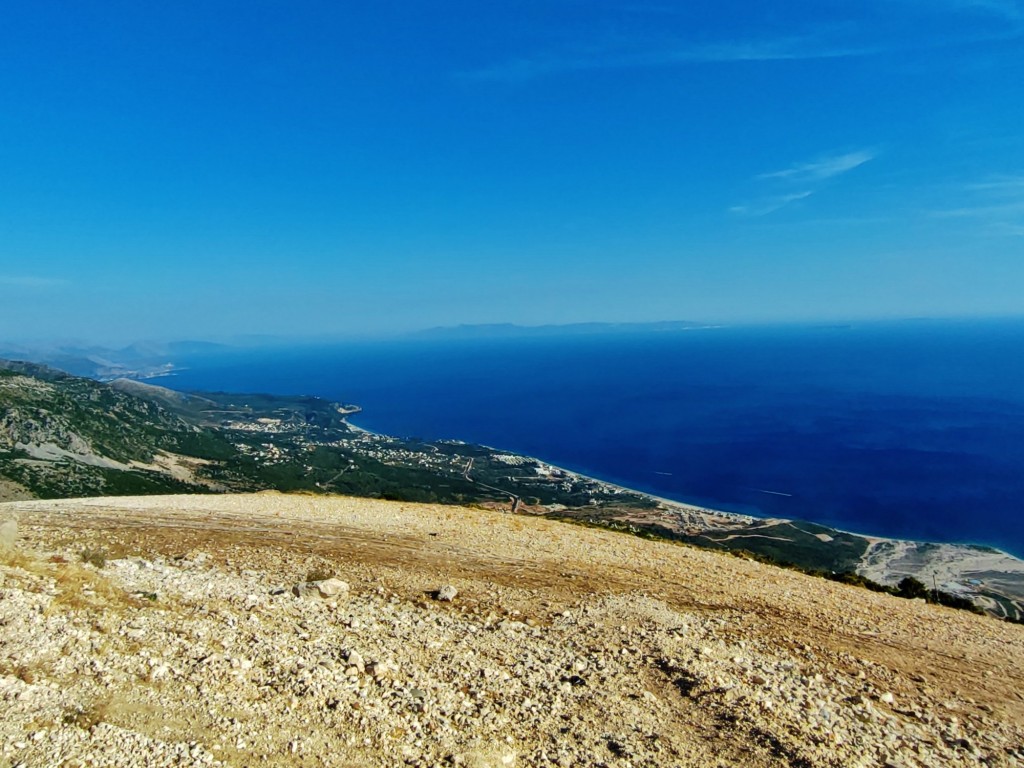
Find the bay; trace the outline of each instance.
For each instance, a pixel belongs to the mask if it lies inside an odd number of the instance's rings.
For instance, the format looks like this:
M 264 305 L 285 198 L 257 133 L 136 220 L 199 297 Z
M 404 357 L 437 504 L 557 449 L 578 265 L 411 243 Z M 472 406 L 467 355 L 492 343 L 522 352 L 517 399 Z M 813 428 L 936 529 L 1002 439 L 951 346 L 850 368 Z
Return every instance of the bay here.
M 864 534 L 936 541 L 987 544 L 1024 556 L 1024 320 L 870 323 L 847 326 L 789 326 L 531 336 L 494 339 L 410 338 L 386 341 L 298 345 L 221 352 L 182 361 L 188 368 L 159 382 L 178 389 L 317 395 L 362 406 L 354 422 L 379 433 L 481 443 L 537 457 L 568 468 L 668 498 L 735 512 L 805 519 Z

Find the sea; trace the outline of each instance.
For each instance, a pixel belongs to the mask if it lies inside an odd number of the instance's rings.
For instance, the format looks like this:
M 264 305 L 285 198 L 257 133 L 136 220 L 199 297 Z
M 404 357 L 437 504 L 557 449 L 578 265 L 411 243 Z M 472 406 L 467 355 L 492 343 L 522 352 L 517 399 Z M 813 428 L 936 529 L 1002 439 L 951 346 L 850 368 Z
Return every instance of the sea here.
M 522 454 L 655 495 L 725 511 L 808 520 L 867 535 L 987 545 L 1024 557 L 1024 319 L 1009 320 L 880 322 L 831 325 L 725 327 L 486 337 L 411 336 L 401 339 L 219 350 L 182 360 L 183 369 L 158 382 L 179 390 L 309 394 L 363 407 L 352 422 L 371 431 L 400 436 L 479 443 Z

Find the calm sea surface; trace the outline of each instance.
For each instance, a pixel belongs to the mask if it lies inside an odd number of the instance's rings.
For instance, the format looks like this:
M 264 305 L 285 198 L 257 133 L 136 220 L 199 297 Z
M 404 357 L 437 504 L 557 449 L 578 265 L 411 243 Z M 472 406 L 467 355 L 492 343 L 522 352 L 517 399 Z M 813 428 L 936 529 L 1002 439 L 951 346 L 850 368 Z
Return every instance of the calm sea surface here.
M 801 518 L 861 533 L 921 539 L 990 544 L 1024 556 L 1024 321 L 913 322 L 828 328 L 804 327 L 729 329 L 502 340 L 397 341 L 237 352 L 187 360 L 189 369 L 160 382 L 178 389 L 310 394 L 362 405 L 356 424 L 381 433 L 428 438 L 455 438 L 537 456 L 553 463 L 659 495 L 726 510 Z

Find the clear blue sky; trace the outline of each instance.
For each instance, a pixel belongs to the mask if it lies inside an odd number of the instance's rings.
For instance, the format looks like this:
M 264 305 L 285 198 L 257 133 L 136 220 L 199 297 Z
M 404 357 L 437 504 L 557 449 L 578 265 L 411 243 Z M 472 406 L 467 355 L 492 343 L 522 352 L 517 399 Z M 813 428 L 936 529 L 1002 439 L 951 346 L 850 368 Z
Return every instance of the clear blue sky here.
M 72 337 L 97 339 L 220 337 L 238 333 L 314 334 L 384 332 L 458 323 L 689 320 L 737 321 L 1024 314 L 1024 3 L 1020 0 L 887 0 L 878 2 L 697 2 L 565 0 L 482 2 L 60 2 L 3 2 L 0 52 L 0 338 Z

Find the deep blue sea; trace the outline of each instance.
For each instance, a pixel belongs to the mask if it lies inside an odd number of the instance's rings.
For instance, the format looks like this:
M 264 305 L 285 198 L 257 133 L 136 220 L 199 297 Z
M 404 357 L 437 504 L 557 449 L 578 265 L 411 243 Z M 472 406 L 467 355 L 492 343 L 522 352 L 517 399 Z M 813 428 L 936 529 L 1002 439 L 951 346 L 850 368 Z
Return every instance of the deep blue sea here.
M 770 327 L 485 340 L 410 340 L 237 351 L 183 361 L 190 368 L 159 382 L 178 389 L 317 395 L 363 406 L 356 424 L 383 433 L 432 439 L 453 438 L 529 454 L 572 469 L 666 497 L 725 510 L 806 519 L 861 533 L 928 540 L 989 544 L 1024 555 L 1024 320 L 1007 321 L 867 323 L 841 327 Z

